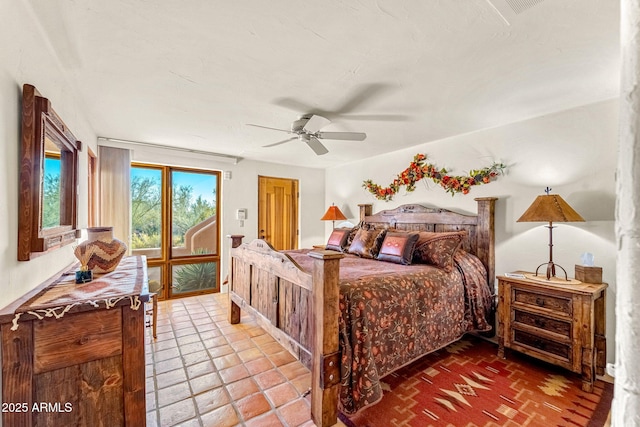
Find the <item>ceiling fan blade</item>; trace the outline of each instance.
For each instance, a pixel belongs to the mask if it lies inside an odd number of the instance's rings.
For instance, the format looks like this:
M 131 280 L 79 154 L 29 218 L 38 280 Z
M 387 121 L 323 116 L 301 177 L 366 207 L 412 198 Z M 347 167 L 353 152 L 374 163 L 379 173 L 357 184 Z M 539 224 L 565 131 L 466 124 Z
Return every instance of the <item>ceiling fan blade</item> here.
M 318 138 L 325 139 L 342 140 L 363 141 L 366 137 L 366 133 L 354 132 L 317 132 L 316 134 Z
M 329 152 L 328 151 L 327 149 L 316 137 L 309 135 L 308 139 L 305 138 L 303 139 L 309 146 L 317 155 L 323 155 Z
M 292 141 L 297 139 L 297 137 L 292 137 L 284 140 L 280 141 L 270 144 L 262 146 L 262 147 L 266 148 L 268 147 L 272 147 Z
M 312 115 L 308 122 L 304 125 L 303 130 L 309 133 L 315 133 L 325 126 L 332 122 L 331 121 L 321 116 L 317 115 Z
M 289 130 L 281 129 L 264 126 L 260 125 L 252 124 L 247 124 L 245 125 L 255 127 L 267 129 L 284 132 L 289 133 L 293 133 Z
M 333 111 L 339 115 L 352 112 L 361 108 L 367 104 L 373 99 L 380 96 L 383 92 L 390 89 L 392 85 L 385 83 L 373 83 L 369 84 L 365 84 L 358 86 L 355 90 L 351 91 L 351 97 L 343 103 L 343 105 Z

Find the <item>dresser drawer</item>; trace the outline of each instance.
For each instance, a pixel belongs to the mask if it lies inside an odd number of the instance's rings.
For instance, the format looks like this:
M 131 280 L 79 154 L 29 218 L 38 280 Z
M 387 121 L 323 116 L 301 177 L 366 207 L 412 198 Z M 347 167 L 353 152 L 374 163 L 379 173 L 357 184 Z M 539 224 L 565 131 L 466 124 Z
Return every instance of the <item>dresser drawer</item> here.
M 541 351 L 552 354 L 570 362 L 571 360 L 572 349 L 570 344 L 565 344 L 522 331 L 515 329 L 513 331 L 513 344 L 522 345 Z
M 572 299 L 542 294 L 516 288 L 513 295 L 513 301 L 537 308 L 544 308 L 558 313 L 562 313 L 568 316 L 572 316 Z
M 516 309 L 514 309 L 514 314 L 513 318 L 515 323 L 530 326 L 571 338 L 572 324 L 567 321 L 563 321 Z

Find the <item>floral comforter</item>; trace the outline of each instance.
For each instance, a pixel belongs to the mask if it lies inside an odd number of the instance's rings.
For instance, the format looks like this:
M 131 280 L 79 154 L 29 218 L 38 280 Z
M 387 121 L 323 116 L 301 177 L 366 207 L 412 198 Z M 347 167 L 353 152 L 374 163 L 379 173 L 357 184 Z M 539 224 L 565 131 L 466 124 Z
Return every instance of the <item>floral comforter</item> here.
M 341 316 L 339 320 L 340 348 L 342 353 L 341 374 L 340 410 L 347 414 L 352 414 L 379 401 L 382 397 L 381 378 L 424 355 L 441 348 L 457 340 L 469 331 L 485 331 L 491 329 L 488 319 L 493 308 L 491 292 L 487 284 L 485 268 L 476 257 L 463 251 L 458 251 L 455 256 L 456 267 L 450 274 L 439 268 L 423 264 L 401 265 L 375 260 L 362 259 L 348 254 L 340 262 L 340 300 Z M 286 251 L 302 268 L 310 271 L 311 263 L 306 250 Z

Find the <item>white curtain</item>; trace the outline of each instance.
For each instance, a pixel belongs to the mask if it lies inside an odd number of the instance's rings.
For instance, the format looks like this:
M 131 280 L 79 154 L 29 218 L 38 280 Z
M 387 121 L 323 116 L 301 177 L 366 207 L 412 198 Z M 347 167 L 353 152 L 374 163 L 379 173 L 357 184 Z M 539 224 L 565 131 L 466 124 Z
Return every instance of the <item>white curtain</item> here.
M 99 146 L 99 152 L 98 159 L 100 172 L 99 177 L 100 210 L 98 222 L 99 226 L 113 226 L 114 236 L 127 243 L 128 248 L 131 248 L 131 239 L 130 232 L 131 228 L 130 207 L 130 174 L 131 154 L 130 150 L 126 149 L 104 146 Z

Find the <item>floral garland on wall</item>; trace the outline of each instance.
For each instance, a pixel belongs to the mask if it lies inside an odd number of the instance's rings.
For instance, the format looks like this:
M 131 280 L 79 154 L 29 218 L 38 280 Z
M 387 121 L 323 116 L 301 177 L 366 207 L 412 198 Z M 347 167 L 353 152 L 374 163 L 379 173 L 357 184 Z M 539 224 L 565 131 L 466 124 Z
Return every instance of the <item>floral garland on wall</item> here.
M 438 170 L 436 166 L 430 163 L 425 163 L 427 156 L 420 153 L 415 155 L 413 160 L 407 168 L 399 174 L 388 187 L 382 187 L 371 180 L 365 180 L 362 185 L 379 200 L 391 201 L 394 195 L 397 193 L 401 186 L 406 186 L 406 191 L 411 192 L 415 190 L 416 183 L 422 179 L 428 178 L 441 186 L 453 196 L 457 193 L 467 194 L 470 190 L 470 186 L 485 184 L 490 182 L 499 176 L 504 174 L 505 165 L 501 163 L 494 163 L 490 166 L 477 170 L 471 170 L 466 176 L 457 176 L 449 175 L 447 170 L 443 168 Z

